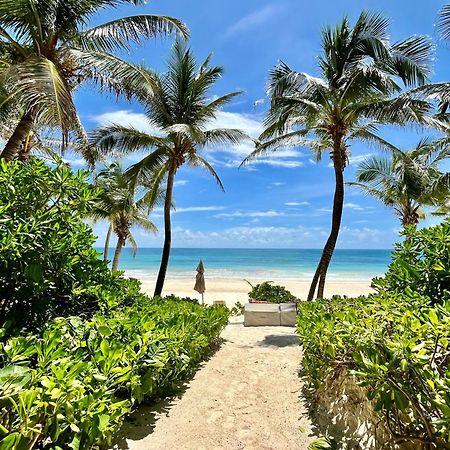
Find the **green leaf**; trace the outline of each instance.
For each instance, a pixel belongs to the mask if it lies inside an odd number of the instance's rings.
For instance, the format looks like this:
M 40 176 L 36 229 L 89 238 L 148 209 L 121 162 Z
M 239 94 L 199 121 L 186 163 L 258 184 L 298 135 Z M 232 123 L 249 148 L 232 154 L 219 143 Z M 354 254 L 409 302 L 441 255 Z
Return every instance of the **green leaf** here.
M 31 280 L 37 283 L 41 282 L 43 279 L 43 273 L 42 266 L 38 264 L 29 264 L 25 269 L 25 276 Z
M 109 415 L 102 414 L 98 416 L 98 421 L 99 421 L 98 425 L 98 429 L 102 432 L 105 431 L 105 430 L 109 423 L 110 417 Z
M 80 431 L 79 427 L 74 423 L 71 423 L 70 425 L 70 429 L 75 433 L 79 433 Z
M 3 439 L 0 442 L 0 450 L 17 450 L 19 444 L 21 440 L 21 434 L 17 432 L 14 432 L 7 436 Z
M 439 322 L 439 320 L 436 311 L 433 309 L 429 311 L 428 316 L 430 320 L 433 325 L 437 325 Z
M 111 335 L 112 333 L 111 329 L 109 327 L 105 326 L 102 326 L 98 327 L 98 332 L 104 336 L 107 337 Z
M 405 372 L 408 370 L 408 362 L 407 360 L 403 358 L 401 361 L 400 366 L 402 371 Z
M 19 392 L 27 386 L 31 380 L 31 372 L 29 368 L 21 366 L 13 365 L 0 369 L 0 385 L 4 392 L 4 394 L 11 395 L 15 393 Z

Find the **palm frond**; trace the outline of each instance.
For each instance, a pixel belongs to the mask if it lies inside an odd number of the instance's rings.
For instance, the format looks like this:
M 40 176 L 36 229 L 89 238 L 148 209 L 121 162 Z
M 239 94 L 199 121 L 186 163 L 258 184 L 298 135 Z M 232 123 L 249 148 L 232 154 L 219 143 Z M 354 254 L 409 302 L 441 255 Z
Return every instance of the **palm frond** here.
M 450 4 L 448 4 L 443 6 L 439 14 L 439 19 L 437 24 L 437 28 L 443 39 L 447 40 L 450 39 Z
M 205 106 L 210 110 L 216 111 L 220 108 L 227 104 L 236 97 L 240 95 L 242 95 L 243 91 L 236 91 L 224 95 L 217 98 L 213 100 L 208 104 Z
M 165 149 L 158 148 L 146 156 L 141 160 L 128 168 L 125 175 L 130 182 L 135 186 L 142 184 L 154 184 L 155 174 L 162 170 L 163 168 L 167 169 L 167 154 Z
M 237 129 L 221 128 L 216 129 L 208 130 L 204 132 L 203 139 L 203 145 L 225 145 L 229 144 L 233 145 L 237 145 L 243 141 L 248 140 L 253 140 L 247 133 L 241 130 Z
M 172 17 L 156 15 L 136 15 L 117 19 L 101 25 L 97 26 L 77 35 L 74 44 L 82 50 L 94 51 L 108 53 L 122 49 L 130 50 L 130 43 L 140 43 L 145 39 L 153 38 L 158 35 L 167 35 L 176 33 L 187 39 L 189 35 L 189 31 L 184 23 Z
M 125 97 L 128 99 L 135 98 L 139 101 L 145 103 L 149 97 L 153 95 L 153 92 L 156 87 L 157 80 L 151 70 L 140 66 L 129 63 L 116 56 L 94 51 L 83 51 L 70 49 L 69 54 L 83 69 L 84 76 L 92 82 L 103 91 L 108 91 Z
M 132 127 L 128 127 L 116 124 L 112 124 L 104 127 L 93 129 L 89 135 L 89 140 L 91 145 L 95 146 L 104 154 L 109 154 L 113 152 L 117 154 L 127 154 L 133 152 L 150 149 L 167 145 L 163 137 L 151 135 L 147 133 L 138 130 Z
M 26 60 L 24 63 L 16 65 L 11 69 L 8 77 L 11 83 L 14 83 L 14 91 L 19 96 L 27 99 L 27 104 L 35 109 L 39 120 L 51 126 L 60 126 L 64 134 L 73 129 L 72 125 L 76 117 L 76 109 L 72 99 L 71 89 L 64 77 L 57 66 L 53 62 L 46 58 L 37 58 L 33 57 Z
M 379 136 L 370 130 L 366 125 L 362 127 L 358 127 L 352 130 L 349 135 L 349 139 L 356 139 L 364 141 L 380 149 L 384 150 L 388 150 L 392 152 L 400 151 L 400 149 L 388 141 Z
M 189 160 L 189 164 L 195 167 L 201 167 L 203 168 L 211 174 L 219 186 L 222 191 L 224 191 L 225 190 L 222 182 L 219 176 L 215 170 L 210 163 L 203 158 L 196 154 L 191 154 L 188 156 Z
M 392 47 L 391 52 L 391 56 L 387 64 L 391 70 L 392 74 L 400 77 L 406 86 L 423 85 L 427 81 L 431 71 L 431 64 L 433 60 L 434 52 L 434 47 L 430 38 L 421 36 L 414 36 L 395 43 Z

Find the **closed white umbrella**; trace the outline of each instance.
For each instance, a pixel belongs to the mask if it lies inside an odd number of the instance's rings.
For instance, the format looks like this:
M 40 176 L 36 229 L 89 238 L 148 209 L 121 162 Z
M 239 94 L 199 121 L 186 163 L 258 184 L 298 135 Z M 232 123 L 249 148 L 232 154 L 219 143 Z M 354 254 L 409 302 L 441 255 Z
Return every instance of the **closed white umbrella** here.
M 194 290 L 202 294 L 202 304 L 204 304 L 204 293 L 206 290 L 205 285 L 204 272 L 204 268 L 203 263 L 200 259 L 200 261 L 196 270 L 197 270 L 195 286 L 194 285 Z

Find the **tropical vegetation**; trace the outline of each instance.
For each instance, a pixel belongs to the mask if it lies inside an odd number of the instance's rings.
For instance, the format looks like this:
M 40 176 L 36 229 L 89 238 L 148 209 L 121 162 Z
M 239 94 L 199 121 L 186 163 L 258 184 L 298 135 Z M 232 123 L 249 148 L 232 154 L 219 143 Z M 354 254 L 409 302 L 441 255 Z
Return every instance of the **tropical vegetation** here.
M 159 190 L 162 182 L 166 183 L 164 206 L 164 242 L 160 267 L 155 287 L 154 296 L 161 295 L 163 288 L 169 261 L 172 238 L 171 219 L 174 182 L 178 171 L 184 164 L 205 169 L 210 173 L 223 190 L 223 185 L 213 166 L 199 153 L 207 146 L 237 144 L 248 137 L 242 130 L 233 129 L 214 128 L 214 121 L 220 108 L 228 103 L 241 92 L 233 92 L 211 100 L 211 90 L 224 71 L 220 66 L 210 66 L 211 55 L 198 66 L 191 50 L 180 41 L 176 41 L 168 66 L 168 71 L 162 75 L 148 69 L 140 69 L 139 88 L 133 91 L 133 96 L 144 106 L 149 125 L 157 130 L 155 134 L 150 134 L 134 128 L 116 124 L 97 129 L 92 132 L 91 141 L 102 153 L 126 154 L 138 151 L 144 151 L 148 154 L 139 162 L 132 166 L 127 172 L 131 179 L 140 182 L 152 183 L 154 190 Z
M 432 206 L 443 202 L 448 196 L 448 176 L 442 173 L 440 167 L 442 161 L 448 158 L 449 154 L 447 139 L 437 142 L 427 139 L 422 139 L 414 149 L 407 151 L 402 151 L 398 149 L 392 150 L 392 157 L 372 156 L 359 164 L 356 176 L 357 182 L 349 182 L 348 185 L 358 187 L 364 192 L 382 201 L 385 205 L 394 209 L 403 226 L 417 225 L 420 219 L 425 218 L 424 206 Z
M 206 307 L 179 299 L 150 299 L 138 293 L 130 305 L 115 305 L 105 299 L 103 310 L 86 322 L 79 317 L 59 318 L 47 324 L 39 335 L 27 334 L 0 341 L 0 446 L 1 450 L 22 448 L 33 449 L 51 448 L 58 449 L 88 450 L 94 446 L 108 445 L 126 417 L 137 404 L 174 393 L 182 380 L 191 375 L 200 359 L 209 351 L 228 320 L 229 311 L 222 306 Z
M 117 19 L 89 29 L 90 20 L 101 10 L 126 4 L 141 5 L 143 0 L 2 0 L 0 7 L 0 138 L 6 143 L 0 155 L 0 449 L 81 450 L 108 447 L 126 417 L 137 405 L 172 394 L 213 348 L 231 313 L 241 314 L 243 306 L 238 302 L 232 312 L 222 306 L 200 306 L 194 298 L 161 297 L 170 259 L 175 182 L 182 166 L 205 168 L 223 190 L 223 184 L 205 151 L 217 146 L 235 146 L 250 138 L 242 130 L 216 127 L 221 109 L 241 93 L 213 96 L 224 68 L 211 64 L 211 55 L 198 65 L 191 49 L 181 40 L 189 35 L 186 26 L 176 18 L 154 15 L 139 15 Z M 415 35 L 392 44 L 389 37 L 389 20 L 382 15 L 363 12 L 352 27 L 348 18 L 322 32 L 322 55 L 319 60 L 319 77 L 296 71 L 283 62 L 270 71 L 269 88 L 270 106 L 262 132 L 244 163 L 283 147 L 309 148 L 319 160 L 328 151 L 334 175 L 334 194 L 331 229 L 310 287 L 308 302 L 300 302 L 297 328 L 303 347 L 303 372 L 315 392 L 343 374 L 360 385 L 380 423 L 389 431 L 393 444 L 406 443 L 415 449 L 450 448 L 450 220 L 424 230 L 417 227 L 427 208 L 448 215 L 450 174 L 443 172 L 448 155 L 448 114 L 450 83 L 429 83 L 434 48 L 430 39 Z M 386 274 L 372 281 L 374 293 L 366 297 L 323 299 L 327 273 L 340 232 L 344 203 L 344 172 L 349 163 L 354 142 L 360 141 L 388 152 L 386 157 L 374 155 L 360 164 L 353 185 L 395 210 L 402 223 L 402 242 L 396 245 Z M 118 123 L 99 127 L 87 135 L 77 113 L 73 93 L 88 80 L 99 89 L 138 103 L 147 117 L 148 131 Z M 155 233 L 151 212 L 161 203 L 164 215 L 164 244 L 153 298 L 143 295 L 139 281 L 125 278 L 119 270 L 120 253 L 127 243 L 136 252 L 135 227 Z M 145 40 L 165 34 L 179 34 L 164 73 L 123 60 L 119 55 Z M 384 126 L 413 126 L 432 128 L 433 139 L 424 138 L 412 150 L 402 150 L 381 136 Z M 264 282 L 250 288 L 249 299 L 277 303 L 298 301 L 285 287 Z M 55 153 L 56 147 L 82 152 L 89 170 L 74 171 Z M 87 221 L 105 221 L 109 226 L 102 257 L 93 247 L 96 239 Z M 443 9 L 437 26 L 445 39 L 450 38 L 450 5 Z M 110 271 L 108 248 L 113 234 L 118 239 Z M 140 160 L 128 168 L 116 159 L 132 154 Z
M 404 231 L 406 238 L 402 244 L 398 244 L 393 256 L 393 260 L 385 277 L 373 281 L 377 292 L 369 297 L 349 298 L 335 297 L 331 299 L 300 303 L 298 330 L 304 351 L 303 365 L 306 377 L 317 388 L 335 377 L 344 370 L 365 389 L 374 411 L 378 413 L 392 434 L 393 443 L 408 443 L 416 448 L 450 448 L 450 412 L 448 357 L 450 314 L 449 253 L 450 222 L 417 232 L 412 226 Z
M 82 171 L 75 173 L 60 161 L 53 169 L 37 158 L 32 158 L 26 162 L 0 160 L 0 310 L 2 321 L 12 320 L 16 328 L 27 326 L 36 327 L 55 317 L 76 314 L 80 311 L 88 318 L 98 307 L 98 288 L 108 290 L 110 275 L 93 247 L 96 238 L 88 226 L 82 220 L 92 208 L 96 193 L 87 182 L 88 173 Z
M 256 285 L 251 285 L 251 290 L 248 294 L 248 299 L 252 302 L 287 303 L 297 302 L 298 301 L 295 296 L 284 287 L 283 286 L 275 285 L 271 281 L 267 281 Z
M 0 156 L 8 160 L 14 159 L 22 151 L 29 153 L 29 137 L 35 125 L 57 127 L 62 134 L 62 143 L 66 145 L 71 132 L 80 142 L 79 150 L 93 163 L 93 156 L 89 151 L 85 134 L 73 101 L 73 91 L 82 83 L 88 80 L 118 93 L 122 93 L 121 78 L 136 71 L 135 67 L 115 56 L 115 52 L 130 49 L 130 45 L 161 34 L 178 33 L 185 37 L 189 34 L 184 24 L 175 18 L 157 15 L 137 15 L 120 18 L 91 28 L 87 25 L 93 15 L 107 8 L 114 8 L 124 4 L 144 4 L 145 0 L 43 0 L 3 0 L 0 5 L 0 78 L 3 91 L 1 96 L 0 113 L 1 120 L 10 119 L 12 110 L 17 121 Z
M 202 357 L 208 352 L 228 320 L 230 312 L 224 307 L 204 307 L 190 300 L 174 298 L 149 298 L 141 293 L 139 282 L 124 279 L 121 275 L 110 271 L 93 247 L 95 237 L 83 218 L 92 214 L 103 194 L 100 185 L 93 187 L 88 184 L 86 171 L 74 173 L 60 160 L 53 169 L 39 159 L 33 157 L 26 161 L 0 161 L 0 265 L 0 302 L 2 325 L 0 329 L 0 446 L 1 450 L 27 448 L 62 448 L 85 449 L 108 444 L 128 413 L 139 403 L 172 393 L 183 379 L 190 375 Z
M 380 125 L 387 124 L 402 126 L 419 123 L 438 125 L 437 121 L 427 116 L 433 109 L 427 102 L 404 95 L 398 80 L 408 87 L 425 84 L 431 69 L 432 45 L 429 39 L 418 36 L 407 38 L 392 45 L 389 41 L 389 20 L 381 15 L 363 12 L 352 28 L 347 18 L 333 28 L 325 28 L 322 34 L 322 45 L 323 55 L 319 60 L 320 78 L 296 71 L 284 63 L 279 64 L 270 72 L 269 91 L 271 106 L 265 122 L 266 128 L 260 137 L 255 150 L 244 162 L 248 162 L 256 157 L 286 146 L 310 148 L 319 160 L 325 151 L 330 154 L 334 170 L 335 184 L 331 230 L 309 290 L 308 300 L 312 300 L 317 288 L 317 297 L 323 297 L 327 272 L 337 241 L 341 225 L 344 202 L 344 170 L 348 163 L 352 142 L 361 141 L 389 150 L 395 147 L 378 135 Z
M 108 262 L 108 252 L 110 239 L 112 232 L 118 237 L 112 264 L 112 271 L 118 271 L 119 261 L 122 250 L 129 240 L 134 255 L 137 250 L 137 243 L 131 231 L 133 227 L 137 226 L 149 232 L 156 233 L 158 228 L 148 219 L 149 213 L 159 200 L 160 195 L 157 191 L 155 197 L 146 195 L 145 186 L 140 186 L 130 181 L 118 163 L 113 163 L 97 175 L 96 185 L 101 192 L 90 215 L 96 220 L 106 220 L 109 224 L 104 246 L 103 260 Z M 138 199 L 139 190 L 143 191 Z

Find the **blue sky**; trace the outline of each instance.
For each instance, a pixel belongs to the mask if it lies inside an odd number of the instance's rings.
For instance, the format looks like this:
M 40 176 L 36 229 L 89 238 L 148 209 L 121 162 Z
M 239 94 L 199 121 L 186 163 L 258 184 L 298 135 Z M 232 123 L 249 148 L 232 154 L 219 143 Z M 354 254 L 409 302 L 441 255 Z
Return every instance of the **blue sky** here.
M 213 62 L 226 68 L 212 95 L 220 95 L 238 89 L 245 93 L 222 111 L 217 118 L 218 125 L 241 128 L 255 136 L 259 134 L 267 103 L 255 105 L 255 101 L 266 98 L 265 86 L 269 69 L 281 59 L 299 71 L 317 74 L 317 57 L 320 53 L 320 29 L 327 24 L 333 25 L 345 15 L 354 20 L 364 8 L 384 13 L 392 19 L 392 39 L 397 40 L 415 34 L 426 34 L 438 39 L 433 25 L 443 2 L 431 0 L 425 3 L 418 0 L 406 2 L 387 1 L 344 1 L 318 0 L 311 2 L 292 0 L 267 1 L 263 0 L 194 0 L 155 0 L 142 7 L 127 7 L 103 13 L 94 19 L 95 24 L 120 16 L 141 13 L 157 13 L 174 16 L 186 22 L 191 32 L 190 44 L 199 60 L 213 52 Z M 183 169 L 179 172 L 175 193 L 176 210 L 173 215 L 173 246 L 178 247 L 226 247 L 321 248 L 328 234 L 334 182 L 328 156 L 316 165 L 307 149 L 280 151 L 244 169 L 238 169 L 238 164 L 252 148 L 248 144 L 236 148 L 219 148 L 207 150 L 205 155 L 213 162 L 224 183 L 226 192 L 222 193 L 208 174 L 199 170 Z M 389 248 L 398 238 L 399 223 L 392 212 L 375 201 L 348 187 L 339 248 Z M 81 118 L 87 129 L 110 122 L 131 124 L 144 130 L 147 126 L 140 107 L 96 92 L 92 87 L 85 86 L 76 93 L 76 101 Z M 173 40 L 158 38 L 134 50 L 126 58 L 135 62 L 144 62 L 151 67 L 162 71 Z M 433 81 L 446 80 L 450 74 L 450 46 L 437 42 L 436 58 Z M 410 130 L 390 130 L 384 130 L 384 136 L 402 148 L 408 148 L 417 141 L 417 134 Z M 346 181 L 353 181 L 356 165 L 363 157 L 376 151 L 363 145 L 354 145 L 351 162 L 345 173 Z M 153 236 L 136 229 L 134 233 L 139 247 L 160 247 L 163 233 Z M 106 224 L 97 224 L 94 228 L 101 243 L 105 234 Z M 162 229 L 161 211 L 156 211 L 152 216 L 158 227 Z M 137 161 L 139 154 L 127 158 L 122 162 L 127 165 Z M 72 164 L 75 169 L 82 163 L 74 157 Z

